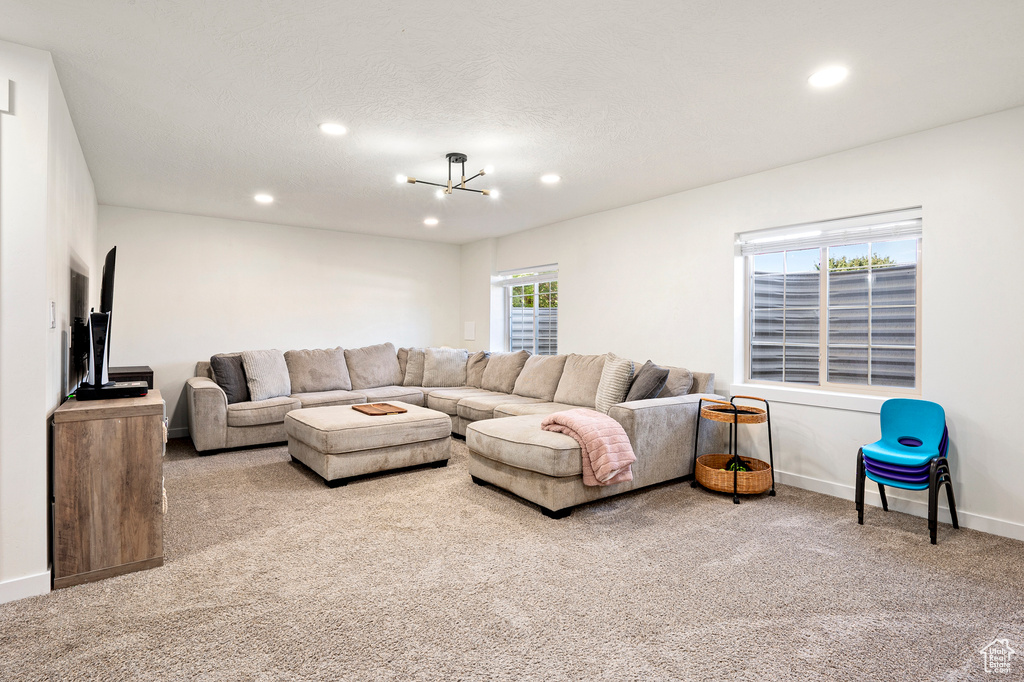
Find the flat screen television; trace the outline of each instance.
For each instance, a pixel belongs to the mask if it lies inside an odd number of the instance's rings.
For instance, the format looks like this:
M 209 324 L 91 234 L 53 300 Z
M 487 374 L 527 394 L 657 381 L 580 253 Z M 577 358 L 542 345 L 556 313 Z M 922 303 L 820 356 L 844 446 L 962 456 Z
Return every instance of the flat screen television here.
M 89 350 L 89 279 L 84 266 L 73 264 L 70 269 L 70 289 L 68 318 L 70 322 L 70 337 L 67 341 L 68 353 L 67 377 L 64 395 L 73 394 L 88 374 Z

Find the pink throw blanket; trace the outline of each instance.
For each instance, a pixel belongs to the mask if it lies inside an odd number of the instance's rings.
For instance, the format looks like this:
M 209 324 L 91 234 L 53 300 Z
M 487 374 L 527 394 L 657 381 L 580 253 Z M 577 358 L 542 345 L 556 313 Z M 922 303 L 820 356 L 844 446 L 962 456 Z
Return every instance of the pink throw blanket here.
M 580 445 L 582 452 L 582 471 L 584 484 L 590 486 L 602 486 L 633 480 L 631 465 L 636 459 L 627 435 L 619 423 L 607 415 L 588 409 L 575 409 L 549 414 L 542 422 L 542 429 L 563 433 L 573 437 Z

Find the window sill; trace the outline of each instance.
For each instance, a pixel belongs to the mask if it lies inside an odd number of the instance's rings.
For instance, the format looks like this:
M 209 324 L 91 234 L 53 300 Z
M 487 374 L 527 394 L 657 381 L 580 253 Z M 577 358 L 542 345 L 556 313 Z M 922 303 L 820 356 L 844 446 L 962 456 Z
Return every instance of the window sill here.
M 836 392 L 759 384 L 746 384 L 740 383 L 730 385 L 731 395 L 752 395 L 761 397 L 771 402 L 776 402 L 878 414 L 882 405 L 891 396 L 883 396 Z

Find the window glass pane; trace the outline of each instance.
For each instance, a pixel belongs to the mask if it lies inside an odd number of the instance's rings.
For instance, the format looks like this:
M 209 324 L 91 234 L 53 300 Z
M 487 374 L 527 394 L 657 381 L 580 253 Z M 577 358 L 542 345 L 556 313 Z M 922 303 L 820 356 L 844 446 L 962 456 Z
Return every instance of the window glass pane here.
M 533 284 L 523 285 L 523 293 L 526 294 L 531 294 L 535 293 L 535 285 Z
M 829 264 L 829 271 L 845 271 L 861 269 L 866 269 L 869 263 L 870 245 L 866 243 L 862 244 L 850 245 L 831 247 L 828 250 Z
M 768 309 L 764 310 L 755 310 L 753 314 L 753 321 L 752 342 L 757 343 L 772 342 L 770 341 L 782 342 L 783 336 L 784 310 L 780 309 Z
M 869 273 L 865 270 L 859 270 L 840 271 L 830 270 L 828 277 L 828 306 L 867 306 L 869 301 Z
M 524 292 L 523 291 L 523 287 L 521 286 L 515 286 L 513 287 L 512 288 L 512 295 L 515 296 L 522 296 Z
M 815 248 L 795 251 L 789 251 L 785 252 L 786 273 L 818 273 L 820 264 L 820 249 Z
M 820 308 L 820 302 L 819 294 L 820 288 L 820 275 L 816 272 L 810 273 L 788 274 L 785 277 L 785 307 L 791 307 L 798 306 Z
M 550 294 L 540 294 L 539 299 L 538 306 L 541 308 L 550 308 Z
M 915 365 L 916 353 L 915 349 L 872 349 L 871 384 L 879 386 L 907 387 L 914 388 L 916 369 Z
M 883 242 L 875 242 L 871 244 L 871 250 L 874 255 L 872 267 L 889 267 L 896 265 L 917 264 L 917 239 L 906 240 Z
M 871 345 L 914 345 L 916 337 L 916 307 L 876 307 L 871 309 Z
M 554 281 L 550 282 L 550 291 L 553 292 L 557 292 L 558 290 L 558 283 L 557 281 Z
M 791 382 L 815 384 L 819 384 L 819 352 L 817 347 L 792 346 L 788 344 L 785 348 L 784 368 L 785 382 Z
M 866 385 L 868 381 L 868 356 L 869 352 L 867 348 L 843 348 L 829 347 L 827 367 L 829 382 Z
M 538 287 L 538 293 L 544 294 L 550 292 L 550 282 L 542 282 L 537 285 Z
M 782 274 L 774 275 L 758 276 L 753 279 L 753 299 L 755 308 L 778 307 L 783 306 L 783 298 L 785 278 Z
M 872 274 L 872 305 L 914 305 L 916 301 L 917 268 L 915 264 L 890 266 L 875 270 Z
M 751 378 L 768 381 L 783 381 L 783 347 L 779 345 L 770 345 L 758 344 L 751 347 Z
M 853 344 L 867 346 L 869 341 L 868 332 L 868 308 L 853 308 L 849 309 L 829 309 L 828 344 Z
M 785 343 L 790 344 L 794 343 L 807 344 L 814 344 L 816 354 L 819 337 L 819 309 L 785 309 Z
M 784 252 L 777 252 L 779 253 L 759 254 L 754 256 L 754 274 L 782 273 L 784 264 Z
M 512 308 L 521 308 L 525 307 L 524 300 L 522 296 L 514 296 L 512 299 Z

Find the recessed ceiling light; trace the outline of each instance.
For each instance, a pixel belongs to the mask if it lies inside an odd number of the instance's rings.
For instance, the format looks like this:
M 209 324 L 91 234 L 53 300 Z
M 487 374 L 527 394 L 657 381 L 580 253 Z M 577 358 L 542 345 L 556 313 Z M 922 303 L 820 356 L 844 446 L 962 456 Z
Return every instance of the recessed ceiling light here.
M 846 79 L 849 72 L 847 68 L 842 66 L 831 66 L 819 70 L 812 74 L 808 79 L 809 84 L 815 87 L 822 88 L 834 86 Z
M 262 204 L 268 204 L 273 203 L 274 199 L 272 195 L 266 194 L 257 194 L 253 197 L 255 201 Z
M 345 134 L 347 131 L 346 127 L 338 123 L 326 122 L 319 125 L 320 130 L 325 134 L 337 136 Z
M 551 173 L 543 175 L 540 179 L 543 183 L 548 184 L 553 184 L 557 183 L 562 179 L 559 175 Z
M 429 217 L 423 220 L 425 225 L 432 227 L 438 225 L 438 219 L 433 217 Z

